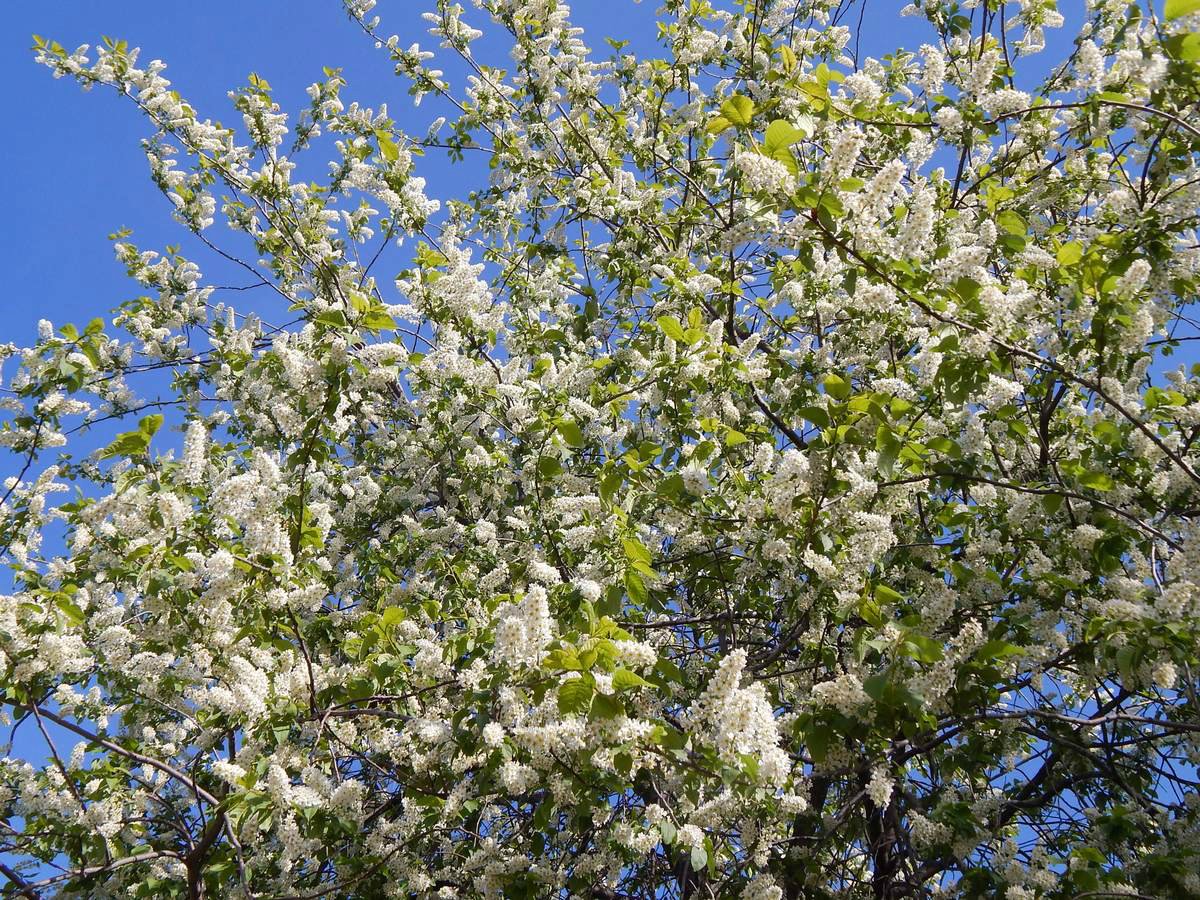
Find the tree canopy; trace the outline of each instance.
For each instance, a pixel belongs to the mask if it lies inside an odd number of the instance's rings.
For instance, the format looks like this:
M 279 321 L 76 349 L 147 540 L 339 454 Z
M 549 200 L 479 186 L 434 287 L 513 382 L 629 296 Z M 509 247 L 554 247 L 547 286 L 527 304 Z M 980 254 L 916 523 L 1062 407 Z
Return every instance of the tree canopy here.
M 558 0 L 437 0 L 427 17 L 436 53 L 391 35 L 369 0 L 344 2 L 366 52 L 387 55 L 403 89 L 453 112 L 433 122 L 352 103 L 341 70 L 326 69 L 291 116 L 257 74 L 230 94 L 234 126 L 206 117 L 122 40 L 73 50 L 37 37 L 35 56 L 58 76 L 117 93 L 145 114 L 149 169 L 197 253 L 113 239 L 139 295 L 85 326 L 44 324 L 33 347 L 7 347 L 0 442 L 16 463 L 0 494 L 0 543 L 15 586 L 0 601 L 0 675 L 6 732 L 41 734 L 45 756 L 0 759 L 0 872 L 5 896 L 248 898 L 384 897 L 799 898 L 1200 896 L 1200 530 L 1200 365 L 1191 365 L 1200 259 L 1200 1 L 1092 0 L 1067 59 L 1044 61 L 1045 31 L 1065 24 L 1053 0 L 921 0 L 903 13 L 927 20 L 928 43 L 874 60 L 856 50 L 857 5 L 826 0 L 662 0 L 656 54 L 582 35 Z M 480 180 L 457 200 L 428 197 L 421 162 L 446 152 Z M 253 301 L 208 280 L 200 266 L 240 270 Z

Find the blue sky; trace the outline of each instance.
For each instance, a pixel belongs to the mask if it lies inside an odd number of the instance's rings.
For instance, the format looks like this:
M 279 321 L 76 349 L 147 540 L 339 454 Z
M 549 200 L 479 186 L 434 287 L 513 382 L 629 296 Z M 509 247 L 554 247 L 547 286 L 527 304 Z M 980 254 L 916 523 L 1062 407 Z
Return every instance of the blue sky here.
M 142 62 L 158 57 L 168 62 L 167 78 L 207 117 L 236 120 L 225 91 L 243 84 L 252 70 L 268 80 L 285 110 L 297 111 L 308 102 L 303 89 L 321 77 L 322 66 L 342 66 L 350 83 L 343 97 L 373 106 L 385 101 L 401 127 L 420 134 L 436 114 L 428 102 L 414 113 L 405 82 L 395 77 L 384 55 L 347 18 L 337 0 L 286 0 L 179 2 L 60 0 L 52 3 L 23 3 L 7 8 L 0 43 L 0 76 L 8 86 L 7 139 L 0 144 L 0 185 L 8 207 L 0 223 L 0 256 L 6 275 L 5 315 L 0 320 L 0 342 L 32 343 L 38 319 L 85 322 L 137 293 L 113 257 L 108 234 L 121 227 L 133 228 L 135 242 L 148 249 L 179 241 L 190 255 L 186 233 L 171 221 L 167 204 L 149 179 L 138 141 L 150 131 L 133 106 L 110 92 L 86 93 L 33 62 L 31 34 L 37 33 L 71 48 L 109 35 L 143 48 Z M 632 28 L 652 37 L 653 3 L 593 2 L 579 4 L 579 20 L 620 34 Z M 433 44 L 420 17 L 426 3 L 385 1 L 378 6 L 388 33 L 398 33 L 403 43 Z M 460 195 L 464 178 L 441 159 L 429 157 L 421 162 L 431 197 Z
M 142 62 L 159 57 L 168 63 L 167 77 L 206 117 L 235 119 L 225 94 L 254 71 L 270 82 L 285 110 L 296 111 L 306 103 L 304 89 L 321 76 L 321 66 L 342 66 L 350 83 L 344 96 L 372 106 L 385 101 L 400 125 L 420 134 L 436 113 L 428 103 L 413 113 L 405 82 L 393 76 L 386 60 L 345 16 L 338 0 L 206 0 L 192 3 L 179 0 L 54 0 L 10 5 L 0 37 L 0 76 L 7 87 L 6 140 L 0 143 L 0 186 L 8 208 L 0 221 L 0 257 L 6 277 L 5 315 L 0 318 L 0 342 L 32 343 L 38 320 L 85 322 L 138 293 L 114 259 L 107 235 L 121 227 L 132 228 L 137 245 L 152 249 L 176 241 L 205 268 L 204 254 L 191 252 L 186 233 L 171 221 L 166 202 L 150 182 L 138 141 L 150 131 L 135 109 L 111 92 L 86 93 L 33 62 L 31 35 L 36 33 L 72 48 L 82 43 L 97 44 L 104 34 L 143 48 Z M 631 39 L 631 49 L 653 47 L 655 0 L 577 0 L 572 16 L 595 51 L 606 53 L 603 36 Z M 862 52 L 879 55 L 899 44 L 917 45 L 927 26 L 915 19 L 900 19 L 898 0 L 868 3 Z M 415 0 L 382 0 L 375 11 L 383 17 L 385 33 L 398 33 L 403 43 L 433 44 L 419 15 L 433 4 Z M 420 166 L 432 197 L 456 196 L 471 179 L 439 158 L 427 157 Z

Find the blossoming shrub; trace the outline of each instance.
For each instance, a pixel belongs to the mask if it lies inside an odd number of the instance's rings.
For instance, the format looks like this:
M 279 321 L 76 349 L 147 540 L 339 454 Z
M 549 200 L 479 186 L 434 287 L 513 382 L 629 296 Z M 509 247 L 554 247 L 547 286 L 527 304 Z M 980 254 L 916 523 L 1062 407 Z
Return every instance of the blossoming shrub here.
M 1027 63 L 1062 20 L 1051 0 L 916 4 L 930 42 L 882 60 L 859 58 L 845 11 L 828 0 L 750 1 L 734 12 L 699 0 L 664 0 L 657 57 L 589 48 L 557 0 L 478 0 L 471 14 L 445 0 L 427 17 L 459 84 L 425 51 L 388 36 L 366 0 L 347 0 L 350 17 L 411 87 L 456 112 L 424 133 L 405 133 L 386 112 L 344 103 L 342 75 L 327 69 L 298 117 L 285 116 L 260 77 L 231 94 L 242 128 L 206 119 L 121 41 L 72 51 L 38 38 L 36 56 L 57 75 L 116 91 L 146 114 L 150 170 L 184 226 L 255 285 L 261 306 L 242 311 L 176 248 L 144 251 L 120 234 L 115 249 L 142 295 L 83 328 L 50 326 L 9 365 L 2 440 L 20 469 L 4 486 L 0 539 L 17 586 L 0 601 L 0 668 L 8 730 L 44 736 L 45 755 L 0 760 L 0 867 L 7 895 L 117 897 L 478 897 L 1197 896 L 1200 850 L 1197 824 L 1200 375 L 1169 357 L 1195 340 L 1200 72 L 1197 2 L 1094 1 L 1068 60 Z M 426 196 L 421 153 L 487 159 L 477 190 L 444 206 Z M 102 451 L 78 454 L 74 434 L 115 418 L 128 421 Z M 507 39 L 512 57 L 486 64 L 473 17 Z M 332 157 L 323 181 L 293 177 L 303 154 Z

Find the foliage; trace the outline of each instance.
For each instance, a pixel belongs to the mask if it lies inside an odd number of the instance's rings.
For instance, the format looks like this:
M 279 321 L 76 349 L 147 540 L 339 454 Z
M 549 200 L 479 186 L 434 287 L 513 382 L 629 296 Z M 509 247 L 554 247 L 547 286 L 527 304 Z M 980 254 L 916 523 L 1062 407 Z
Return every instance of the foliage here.
M 206 120 L 123 41 L 71 52 L 39 37 L 35 53 L 56 75 L 115 90 L 147 116 L 150 171 L 197 247 L 242 268 L 270 314 L 242 311 L 175 247 L 149 252 L 117 234 L 116 253 L 144 294 L 81 330 L 47 324 L 6 384 L 3 442 L 23 468 L 5 484 L 0 536 L 17 587 L 0 601 L 0 682 L 12 729 L 42 730 L 46 759 L 0 761 L 1 865 L 9 894 L 144 897 L 467 897 L 1198 896 L 1197 695 L 1200 588 L 1200 373 L 1169 358 L 1195 338 L 1200 72 L 1196 3 L 1095 2 L 1071 56 L 1029 91 L 1045 29 L 1063 25 L 1052 1 L 917 4 L 931 43 L 881 60 L 857 58 L 845 10 L 828 0 L 748 1 L 734 12 L 697 0 L 663 0 L 659 57 L 589 49 L 557 0 L 477 0 L 511 55 L 492 66 L 466 11 L 446 0 L 428 18 L 446 61 L 386 34 L 367 0 L 346 0 L 351 21 L 421 97 L 456 111 L 421 134 L 404 132 L 386 112 L 343 103 L 344 77 L 327 69 L 298 117 L 285 117 L 261 76 L 230 95 L 243 128 Z M 443 207 L 426 196 L 419 158 L 428 151 L 489 162 L 477 190 Z M 124 430 L 100 451 L 75 453 L 82 432 L 115 419 Z M 333 157 L 323 181 L 294 176 L 304 156 Z

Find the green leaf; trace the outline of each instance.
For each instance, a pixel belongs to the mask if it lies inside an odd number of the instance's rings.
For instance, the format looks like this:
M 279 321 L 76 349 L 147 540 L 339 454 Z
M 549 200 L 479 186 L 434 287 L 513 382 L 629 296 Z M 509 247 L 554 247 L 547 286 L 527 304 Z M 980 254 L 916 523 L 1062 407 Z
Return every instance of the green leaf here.
M 685 337 L 682 325 L 676 316 L 660 316 L 657 321 L 658 327 L 665 335 L 678 343 L 685 343 Z
M 164 421 L 162 414 L 153 414 L 143 418 L 140 422 L 137 430 L 122 433 L 99 454 L 99 459 L 106 459 L 119 456 L 132 456 L 144 453 L 148 448 L 151 440 Z
M 956 458 L 961 456 L 961 448 L 956 442 L 949 438 L 943 436 L 939 436 L 931 439 L 926 442 L 926 446 L 933 450 Z
M 646 603 L 649 598 L 649 593 L 644 580 L 640 574 L 632 568 L 627 568 L 624 574 L 624 582 L 627 594 L 632 601 L 640 605 Z
M 1200 9 L 1200 0 L 1166 0 L 1164 13 L 1165 17 L 1168 21 L 1176 19 L 1196 11 Z
M 612 696 L 596 692 L 592 698 L 590 712 L 591 718 L 612 719 L 616 718 L 624 713 L 624 706 L 619 700 Z
M 535 829 L 542 830 L 549 824 L 554 808 L 554 801 L 552 795 L 548 794 L 538 806 L 535 811 L 532 819 L 532 823 Z
M 106 459 L 121 456 L 132 456 L 142 453 L 147 449 L 149 442 L 148 437 L 137 431 L 123 433 L 99 454 L 99 459 Z
M 341 310 L 327 310 L 315 316 L 314 321 L 318 323 L 331 327 L 338 328 L 346 326 L 347 322 L 345 315 Z
M 724 433 L 724 443 L 726 447 L 734 447 L 749 441 L 746 435 L 736 429 L 730 428 Z
M 557 649 L 549 652 L 542 661 L 542 667 L 553 670 L 557 669 L 573 671 L 579 671 L 583 668 L 579 658 L 575 651 L 570 649 Z
M 873 596 L 880 604 L 893 605 L 901 603 L 903 599 L 901 594 L 888 586 L 881 584 L 877 584 L 873 590 Z
M 151 414 L 141 419 L 138 426 L 138 430 L 147 436 L 147 441 L 154 436 L 161 427 L 164 421 L 164 416 L 161 414 Z
M 890 477 L 896 460 L 902 447 L 902 443 L 895 435 L 891 428 L 885 424 L 879 424 L 876 433 L 876 447 L 879 452 L 878 463 L 880 470 L 885 476 Z
M 78 626 L 83 624 L 86 620 L 86 616 L 82 609 L 63 593 L 56 596 L 56 604 L 59 609 L 73 626 Z
M 675 663 L 664 657 L 660 656 L 655 665 L 654 671 L 665 680 L 678 683 L 682 683 L 685 679 L 682 671 Z
M 611 503 L 622 486 L 624 482 L 624 475 L 619 471 L 612 471 L 602 479 L 600 487 L 600 494 L 601 500 L 605 503 Z
M 790 149 L 792 145 L 805 137 L 806 132 L 783 120 L 776 120 L 768 127 L 764 136 L 763 153 L 769 157 L 784 164 L 793 175 L 797 175 L 799 171 L 795 157 Z
M 1104 492 L 1112 490 L 1115 486 L 1115 482 L 1113 478 L 1106 473 L 1095 471 L 1086 471 L 1078 478 L 1082 486 L 1095 490 Z
M 375 135 L 379 144 L 380 152 L 384 159 L 389 163 L 397 160 L 399 155 L 398 147 L 389 135 L 384 130 L 376 130 Z
M 592 700 L 593 688 L 590 682 L 583 677 L 563 682 L 558 689 L 558 710 L 564 714 L 579 714 L 587 710 Z
M 707 123 L 706 128 L 706 132 L 712 134 L 718 134 L 732 127 L 732 123 L 723 116 L 716 116 Z
M 1078 242 L 1072 241 L 1059 248 L 1056 255 L 1057 262 L 1063 266 L 1068 266 L 1076 264 L 1081 260 L 1083 253 L 1083 246 Z
M 860 601 L 859 608 L 859 615 L 869 624 L 873 627 L 879 629 L 883 628 L 885 621 L 879 603 L 869 597 L 865 597 Z
M 708 857 L 706 850 L 702 847 L 692 847 L 690 854 L 690 860 L 693 870 L 697 872 L 703 871 L 707 865 Z
M 1025 235 L 1027 230 L 1027 225 L 1024 219 L 1017 212 L 1010 210 L 1005 210 L 997 216 L 996 222 L 1002 229 L 1010 234 L 1017 235 Z
M 630 538 L 624 538 L 621 543 L 626 556 L 632 563 L 636 564 L 641 563 L 648 566 L 652 563 L 652 556 L 650 550 L 643 545 L 640 541 Z
M 384 310 L 376 308 L 369 310 L 362 316 L 361 323 L 363 327 L 374 332 L 385 330 L 394 330 L 396 326 L 394 318 Z
M 755 109 L 755 105 L 751 99 L 742 95 L 734 95 L 725 101 L 720 108 L 721 115 L 729 121 L 732 125 L 743 128 L 750 126 Z
M 891 681 L 891 677 L 889 673 L 885 672 L 881 672 L 872 675 L 863 681 L 863 688 L 865 693 L 873 700 L 877 702 L 882 700 Z
M 578 424 L 574 420 L 564 419 L 558 423 L 557 427 L 564 440 L 569 446 L 578 448 L 584 446 L 585 440 L 582 430 Z
M 1004 640 L 997 639 L 986 642 L 975 653 L 976 659 L 983 661 L 1024 654 L 1024 650 L 1020 647 Z
M 823 408 L 815 406 L 805 406 L 798 410 L 799 415 L 817 427 L 822 429 L 830 427 L 831 422 L 829 415 Z
M 1200 32 L 1173 35 L 1163 43 L 1169 55 L 1178 60 L 1188 62 L 1195 62 L 1200 61 Z
M 829 374 L 824 378 L 823 383 L 827 393 L 835 398 L 839 400 L 844 400 L 851 392 L 851 387 L 849 383 L 839 375 L 833 374 Z
M 785 151 L 793 144 L 805 138 L 805 132 L 785 120 L 775 120 L 768 127 L 764 135 L 763 146 L 769 156 L 774 157 L 781 151 Z
M 653 687 L 652 683 L 633 672 L 623 668 L 619 668 L 613 674 L 613 687 L 618 690 L 629 690 L 640 687 Z
M 831 730 L 823 724 L 815 724 L 814 727 L 805 731 L 805 742 L 811 757 L 817 764 L 822 764 L 827 756 L 831 737 Z
M 909 632 L 904 638 L 901 648 L 901 652 L 910 657 L 924 663 L 932 663 L 941 660 L 944 656 L 944 649 L 938 641 L 919 633 Z

